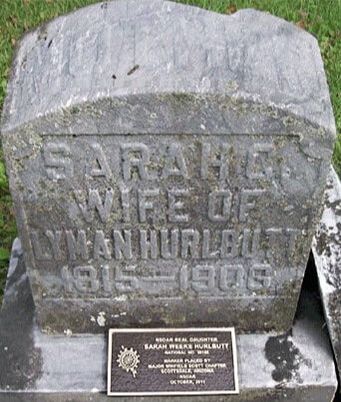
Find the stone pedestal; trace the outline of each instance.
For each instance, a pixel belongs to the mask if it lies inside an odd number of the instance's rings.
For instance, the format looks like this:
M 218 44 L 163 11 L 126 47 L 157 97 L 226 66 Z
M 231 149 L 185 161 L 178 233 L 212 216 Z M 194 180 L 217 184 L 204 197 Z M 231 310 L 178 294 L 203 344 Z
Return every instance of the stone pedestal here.
M 35 314 L 33 301 L 23 259 L 20 241 L 16 239 L 13 248 L 5 296 L 0 318 L 0 402 L 42 402 L 70 402 L 93 401 L 99 402 L 113 400 L 105 395 L 106 383 L 107 344 L 105 335 L 73 335 L 69 333 L 62 335 L 48 335 L 41 333 L 35 322 Z M 333 359 L 326 330 L 323 326 L 323 318 L 315 297 L 305 291 L 301 298 L 295 324 L 288 334 L 248 335 L 237 336 L 240 390 L 240 395 L 222 396 L 200 396 L 186 397 L 186 401 L 230 401 L 237 402 L 256 401 L 317 402 L 332 401 L 337 387 L 337 383 Z M 152 401 L 184 401 L 183 397 L 155 397 Z M 114 399 L 120 401 L 147 401 L 151 398 L 125 398 Z

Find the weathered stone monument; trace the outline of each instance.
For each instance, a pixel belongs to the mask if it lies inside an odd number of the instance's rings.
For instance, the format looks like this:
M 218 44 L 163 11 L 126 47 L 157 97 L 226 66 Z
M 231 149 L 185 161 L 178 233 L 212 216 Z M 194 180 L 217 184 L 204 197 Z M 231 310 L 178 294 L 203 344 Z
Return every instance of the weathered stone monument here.
M 285 331 L 291 329 L 314 231 L 318 221 L 335 135 L 335 127 L 322 61 L 315 37 L 289 23 L 259 11 L 243 10 L 229 17 L 163 0 L 120 0 L 91 6 L 55 20 L 26 35 L 18 47 L 3 113 L 2 139 L 23 251 L 13 263 L 5 300 L 2 326 L 23 301 L 16 290 L 24 285 L 17 278 L 25 263 L 36 311 L 29 327 L 33 339 L 26 352 L 36 364 L 28 369 L 28 382 L 0 381 L 1 387 L 29 392 L 35 397 L 41 392 L 65 394 L 79 389 L 79 400 L 107 400 L 98 393 L 103 389 L 103 335 L 68 337 L 50 334 L 101 333 L 112 327 L 151 327 L 230 326 L 241 332 Z M 310 401 L 331 400 L 335 387 L 334 366 L 325 337 L 308 333 L 320 320 L 304 312 L 291 337 L 246 334 L 237 339 L 241 351 L 241 396 L 231 397 L 234 402 L 262 398 Z M 87 357 L 80 352 L 87 345 L 96 357 L 93 372 L 80 373 L 73 356 L 81 356 L 86 367 Z M 62 365 L 66 380 L 55 384 L 53 375 Z M 319 365 L 306 363 L 310 352 L 321 359 Z M 62 348 L 65 352 L 63 363 L 53 360 Z M 11 337 L 6 331 L 2 337 L 5 349 Z M 286 353 L 275 352 L 282 343 Z M 257 364 L 250 367 L 249 353 Z M 278 390 L 278 383 L 290 384 Z
M 292 322 L 329 167 L 335 131 L 329 95 L 317 42 L 311 35 L 280 19 L 249 9 L 228 17 L 174 3 L 158 1 L 122 1 L 99 4 L 57 19 L 24 37 L 18 49 L 3 114 L 3 143 L 14 202 L 39 324 L 46 331 L 100 332 L 110 325 L 178 325 L 220 323 L 228 321 L 240 331 L 288 330 Z

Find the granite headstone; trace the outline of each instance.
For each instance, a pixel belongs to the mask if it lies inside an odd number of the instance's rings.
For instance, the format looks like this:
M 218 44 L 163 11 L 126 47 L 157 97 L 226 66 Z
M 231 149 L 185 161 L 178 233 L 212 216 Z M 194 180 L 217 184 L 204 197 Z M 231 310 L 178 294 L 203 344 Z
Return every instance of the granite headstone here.
M 314 231 L 318 219 L 335 136 L 335 127 L 323 65 L 316 39 L 294 25 L 265 13 L 252 10 L 243 10 L 228 16 L 162 0 L 120 0 L 94 5 L 56 19 L 25 35 L 18 47 L 5 103 L 2 124 L 2 139 L 20 236 L 40 327 L 47 332 L 101 332 L 111 326 L 179 326 L 219 324 L 237 327 L 237 331 L 287 330 L 292 322 Z

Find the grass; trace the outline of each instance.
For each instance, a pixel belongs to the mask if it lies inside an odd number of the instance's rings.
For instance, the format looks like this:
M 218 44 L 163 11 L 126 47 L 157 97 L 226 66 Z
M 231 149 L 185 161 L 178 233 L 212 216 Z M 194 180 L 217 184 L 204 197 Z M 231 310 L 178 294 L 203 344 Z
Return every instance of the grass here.
M 232 1 L 224 0 L 183 0 L 180 2 L 202 7 L 214 11 L 230 14 L 241 8 L 254 8 L 269 12 L 292 22 L 312 33 L 318 38 L 327 74 L 338 132 L 341 133 L 341 0 L 236 0 Z M 0 111 L 4 100 L 13 52 L 13 48 L 20 37 L 25 31 L 36 27 L 45 21 L 83 6 L 98 2 L 94 0 L 0 0 Z M 2 156 L 0 152 L 0 302 L 5 280 L 9 254 L 12 241 L 16 234 L 13 211 Z M 333 157 L 333 163 L 340 176 L 341 174 L 341 138 L 339 134 Z

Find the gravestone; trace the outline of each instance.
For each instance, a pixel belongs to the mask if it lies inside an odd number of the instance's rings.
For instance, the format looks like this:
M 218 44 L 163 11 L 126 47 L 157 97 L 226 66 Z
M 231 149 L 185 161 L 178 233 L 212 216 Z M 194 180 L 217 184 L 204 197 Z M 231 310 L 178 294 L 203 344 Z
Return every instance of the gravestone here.
M 286 330 L 291 326 L 314 231 L 318 218 L 335 136 L 334 121 L 322 62 L 316 38 L 286 21 L 252 10 L 241 10 L 230 17 L 162 0 L 119 0 L 91 6 L 59 18 L 25 35 L 18 47 L 3 113 L 2 136 L 9 178 L 39 325 L 46 332 L 102 332 L 110 326 L 180 326 L 217 324 L 235 326 L 238 331 Z

